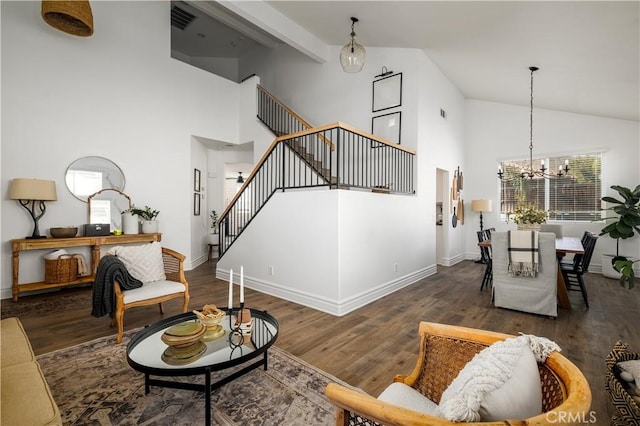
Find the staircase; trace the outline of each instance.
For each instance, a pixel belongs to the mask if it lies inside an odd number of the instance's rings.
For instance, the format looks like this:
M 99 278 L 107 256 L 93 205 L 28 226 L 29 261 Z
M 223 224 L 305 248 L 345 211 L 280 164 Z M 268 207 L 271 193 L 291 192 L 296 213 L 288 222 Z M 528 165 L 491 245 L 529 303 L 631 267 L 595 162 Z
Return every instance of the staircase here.
M 284 191 L 293 189 L 327 187 L 331 189 L 357 189 L 383 193 L 414 194 L 414 152 L 410 150 L 340 122 L 314 128 L 258 85 L 258 119 L 277 136 L 218 220 L 219 234 L 219 257 L 223 255 L 249 224 L 276 191 Z

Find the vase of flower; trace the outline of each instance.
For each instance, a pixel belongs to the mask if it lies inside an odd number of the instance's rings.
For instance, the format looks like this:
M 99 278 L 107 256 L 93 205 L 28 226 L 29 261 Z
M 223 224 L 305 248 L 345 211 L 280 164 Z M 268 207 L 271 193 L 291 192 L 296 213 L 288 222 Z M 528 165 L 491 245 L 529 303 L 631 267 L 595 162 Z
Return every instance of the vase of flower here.
M 146 234 L 151 233 L 157 233 L 159 228 L 158 222 L 156 219 L 159 214 L 158 210 L 151 209 L 149 206 L 145 206 L 145 209 L 141 209 L 133 207 L 130 209 L 133 214 L 137 216 L 140 220 L 142 224 L 142 232 Z
M 517 230 L 540 231 L 541 225 L 547 221 L 548 213 L 544 210 L 538 209 L 534 204 L 525 202 L 522 198 L 519 198 L 515 210 L 509 217 L 517 224 Z

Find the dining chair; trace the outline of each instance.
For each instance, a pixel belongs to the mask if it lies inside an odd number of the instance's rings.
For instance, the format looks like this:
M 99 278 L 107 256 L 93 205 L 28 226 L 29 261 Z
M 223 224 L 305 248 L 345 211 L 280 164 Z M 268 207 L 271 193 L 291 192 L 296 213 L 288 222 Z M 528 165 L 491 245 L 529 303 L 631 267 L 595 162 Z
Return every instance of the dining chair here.
M 583 277 L 588 271 L 589 266 L 598 237 L 590 232 L 586 231 L 584 237 L 583 235 L 582 243 L 584 250 L 584 254 L 574 256 L 574 259 L 572 263 L 561 263 L 561 270 L 567 290 L 577 291 L 581 292 L 587 308 L 589 308 L 588 297 Z
M 492 284 L 493 275 L 492 266 L 492 251 L 491 246 L 480 246 L 481 254 L 481 258 L 486 267 L 484 272 L 480 290 L 482 291 L 485 287 L 490 287 Z M 479 242 L 491 240 L 491 232 L 495 228 L 492 228 L 477 232 Z
M 539 261 L 538 272 L 535 277 L 512 276 L 508 270 L 509 259 L 508 248 L 508 232 L 492 232 L 492 260 L 493 290 L 494 306 L 552 317 L 557 317 L 557 276 L 558 272 L 555 243 L 555 235 L 551 233 L 540 232 L 538 236 L 539 240 Z

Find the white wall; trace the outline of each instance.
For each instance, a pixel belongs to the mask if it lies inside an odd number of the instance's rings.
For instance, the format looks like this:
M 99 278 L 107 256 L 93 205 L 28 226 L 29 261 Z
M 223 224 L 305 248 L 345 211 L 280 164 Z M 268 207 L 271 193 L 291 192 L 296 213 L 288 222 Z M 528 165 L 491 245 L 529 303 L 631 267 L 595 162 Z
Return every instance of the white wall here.
M 617 196 L 616 192 L 608 188 L 613 184 L 634 188 L 640 181 L 639 153 L 640 149 L 640 135 L 638 122 L 539 109 L 534 109 L 534 155 L 560 155 L 568 153 L 603 151 L 602 181 L 607 195 Z M 467 99 L 465 128 L 466 134 L 465 152 L 466 160 L 465 192 L 473 194 L 473 198 L 493 199 L 494 212 L 483 214 L 485 228 L 494 227 L 498 230 L 515 229 L 515 224 L 499 223 L 499 182 L 496 174 L 499 161 L 528 155 L 529 137 L 529 108 Z M 469 202 L 466 214 L 471 226 L 467 227 L 466 248 L 469 258 L 477 257 L 475 231 L 479 229 L 479 216 L 471 211 Z M 563 223 L 563 235 L 581 237 L 585 229 L 598 234 L 604 225 L 600 222 L 583 222 Z M 615 240 L 605 236 L 598 238 L 590 270 L 598 273 L 601 266 L 600 253 L 615 253 Z M 640 259 L 640 237 L 621 242 L 620 253 Z
M 169 2 L 133 2 L 92 2 L 95 32 L 92 37 L 84 38 L 72 36 L 49 27 L 40 17 L 41 2 L 1 2 L 2 60 L 2 192 L 6 195 L 10 178 L 24 177 L 56 180 L 59 201 L 49 203 L 46 214 L 39 224 L 45 233 L 51 226 L 80 225 L 87 222 L 87 205 L 77 200 L 65 189 L 64 178 L 66 167 L 79 156 L 96 155 L 107 157 L 119 165 L 126 175 L 126 192 L 136 205 L 149 205 L 161 212 L 159 218 L 164 244 L 186 254 L 189 268 L 192 255 L 191 233 L 193 196 L 191 134 L 224 141 L 238 142 L 239 85 L 170 58 L 170 27 L 168 23 Z M 23 237 L 31 233 L 32 223 L 24 209 L 4 195 L 2 202 L 2 241 Z M 21 283 L 42 279 L 42 252 L 21 254 Z M 2 298 L 10 297 L 11 257 L 9 244 L 2 244 Z
M 312 125 L 320 125 L 341 121 L 370 132 L 372 116 L 388 112 L 402 110 L 402 145 L 416 150 L 416 179 L 418 219 L 414 224 L 414 234 L 407 251 L 419 250 L 425 268 L 435 264 L 435 219 L 436 167 L 452 173 L 459 166 L 464 169 L 463 129 L 464 123 L 464 99 L 460 92 L 422 51 L 414 49 L 396 49 L 367 47 L 367 60 L 362 72 L 355 74 L 343 73 L 338 61 L 340 46 L 331 46 L 327 63 L 319 64 L 287 46 L 278 46 L 269 56 L 265 53 L 257 57 L 241 59 L 241 73 L 255 72 L 259 74 L 263 86 Z M 403 72 L 403 95 L 401 108 L 372 114 L 372 84 L 376 75 L 380 74 L 383 65 L 395 72 Z M 453 264 L 464 259 L 463 231 L 461 226 L 445 234 L 450 239 L 446 245 L 448 264 Z M 440 118 L 440 108 L 447 110 L 448 116 L 447 120 Z
M 418 197 L 370 193 L 362 191 L 342 191 L 320 189 L 279 192 L 275 194 L 218 263 L 217 277 L 227 279 L 231 268 L 237 273 L 244 266 L 245 286 L 337 315 L 342 315 L 435 272 L 435 266 L 425 267 L 421 249 L 411 252 L 406 250 L 407 241 L 412 240 L 419 212 L 415 207 Z

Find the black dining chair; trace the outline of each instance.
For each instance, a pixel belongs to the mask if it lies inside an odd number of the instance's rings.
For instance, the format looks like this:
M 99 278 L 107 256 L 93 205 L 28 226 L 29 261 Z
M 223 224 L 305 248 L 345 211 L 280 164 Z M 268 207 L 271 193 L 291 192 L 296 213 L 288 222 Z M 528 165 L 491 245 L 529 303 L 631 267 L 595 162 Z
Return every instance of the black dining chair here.
M 587 308 L 589 308 L 588 297 L 583 276 L 587 272 L 598 237 L 595 235 L 587 231 L 583 237 L 582 242 L 584 250 L 584 254 L 575 256 L 572 263 L 565 263 L 561 264 L 561 270 L 567 290 L 577 291 L 581 291 L 584 300 Z
M 480 290 L 482 290 L 486 287 L 490 287 L 492 283 L 493 274 L 492 267 L 492 253 L 491 246 L 480 246 L 481 254 L 481 258 L 485 265 L 485 269 Z M 491 231 L 495 230 L 494 228 L 490 228 L 485 230 L 477 232 L 479 242 L 491 240 Z

